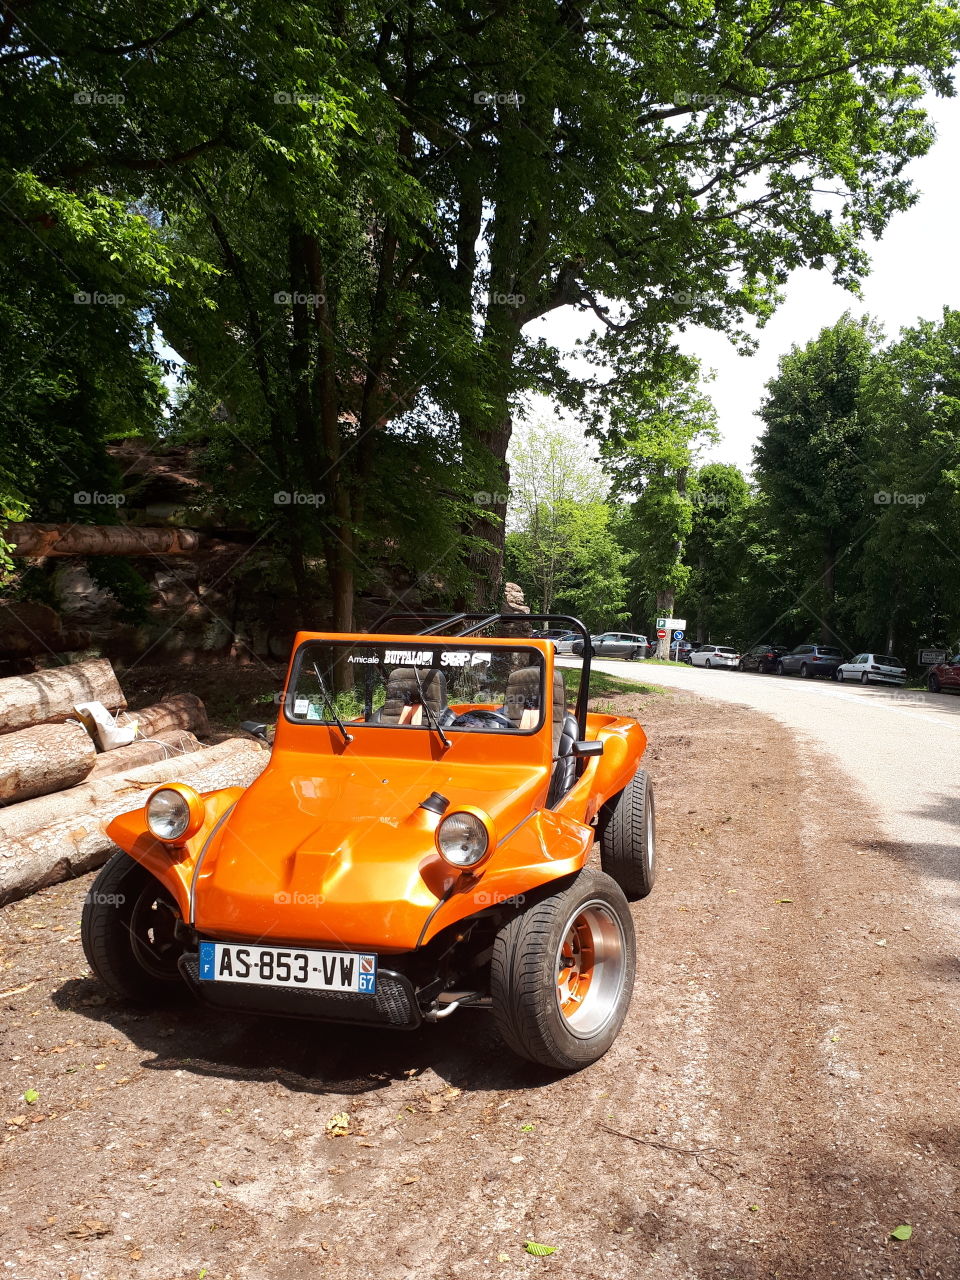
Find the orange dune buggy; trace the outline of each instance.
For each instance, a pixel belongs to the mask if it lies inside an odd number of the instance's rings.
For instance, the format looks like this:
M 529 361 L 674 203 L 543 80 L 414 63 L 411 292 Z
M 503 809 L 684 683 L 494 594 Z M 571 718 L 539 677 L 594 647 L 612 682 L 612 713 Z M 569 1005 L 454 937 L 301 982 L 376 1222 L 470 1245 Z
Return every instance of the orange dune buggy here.
M 568 626 L 585 638 L 579 689 L 572 714 L 551 641 L 488 633 L 517 627 L 517 616 L 458 615 L 413 634 L 301 633 L 296 637 L 268 767 L 252 785 L 200 795 L 182 784 L 164 784 L 152 792 L 143 808 L 114 819 L 107 831 L 122 850 L 102 870 L 84 906 L 82 940 L 91 969 L 119 997 L 150 1001 L 185 983 L 201 999 L 222 1009 L 406 1028 L 448 1017 L 465 1006 L 490 1009 L 507 1044 L 524 1058 L 567 1071 L 593 1062 L 608 1049 L 623 1024 L 635 980 L 635 934 L 627 899 L 649 894 L 655 875 L 654 801 L 650 780 L 638 767 L 647 739 L 635 720 L 587 712 L 591 655 L 589 634 L 575 618 L 531 617 L 530 622 Z M 600 868 L 586 863 L 598 843 Z

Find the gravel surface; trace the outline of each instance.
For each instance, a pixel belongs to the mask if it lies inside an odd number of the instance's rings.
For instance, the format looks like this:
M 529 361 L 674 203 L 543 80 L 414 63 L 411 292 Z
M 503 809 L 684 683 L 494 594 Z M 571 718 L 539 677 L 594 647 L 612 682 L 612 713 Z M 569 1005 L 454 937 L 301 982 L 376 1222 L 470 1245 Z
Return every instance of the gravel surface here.
M 88 876 L 0 911 L 3 1092 L 0 1209 L 4 1274 L 23 1280 L 304 1280 L 326 1275 L 359 1280 L 466 1280 L 539 1276 L 578 1280 L 755 1280 L 825 1277 L 957 1277 L 960 1266 L 957 1099 L 956 945 L 938 901 L 922 893 L 914 859 L 901 856 L 834 760 L 765 715 L 691 696 L 653 695 L 604 698 L 647 724 L 660 818 L 660 878 L 652 896 L 634 908 L 640 943 L 639 981 L 625 1031 L 602 1062 L 575 1076 L 559 1078 L 509 1058 L 483 1015 L 466 1011 L 412 1036 L 221 1016 L 190 1005 L 143 1015 L 108 999 L 85 971 L 77 930 Z M 527 1240 L 556 1248 L 549 1258 L 527 1255 Z M 913 1238 L 900 1242 L 889 1233 L 909 1224 Z

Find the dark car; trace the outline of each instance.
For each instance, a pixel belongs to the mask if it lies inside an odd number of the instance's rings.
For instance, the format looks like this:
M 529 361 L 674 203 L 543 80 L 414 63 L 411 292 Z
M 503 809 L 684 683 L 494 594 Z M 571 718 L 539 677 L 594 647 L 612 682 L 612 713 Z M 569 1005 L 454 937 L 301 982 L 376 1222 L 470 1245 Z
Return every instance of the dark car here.
M 629 660 L 648 657 L 650 649 L 646 636 L 634 633 L 608 632 L 591 636 L 591 646 L 595 657 L 618 657 Z M 572 651 L 578 654 L 582 653 L 583 645 L 582 640 L 574 643 Z
M 929 691 L 934 693 L 947 692 L 960 692 L 960 652 L 947 661 L 930 667 L 927 674 L 927 684 Z
M 798 674 L 803 678 L 813 678 L 817 677 L 834 678 L 837 668 L 845 661 L 845 656 L 839 648 L 813 644 L 803 644 L 777 659 L 776 669 L 777 675 L 789 675 Z
M 776 672 L 779 659 L 788 654 L 789 650 L 784 646 L 763 643 L 754 646 L 743 653 L 738 664 L 738 671 L 756 671 L 762 673 L 771 673 Z

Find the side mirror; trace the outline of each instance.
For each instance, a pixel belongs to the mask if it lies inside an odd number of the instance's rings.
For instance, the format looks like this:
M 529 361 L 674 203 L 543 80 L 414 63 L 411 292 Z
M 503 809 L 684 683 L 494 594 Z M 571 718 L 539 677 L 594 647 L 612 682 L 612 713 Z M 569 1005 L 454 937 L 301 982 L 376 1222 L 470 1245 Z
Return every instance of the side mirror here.
M 583 741 L 574 741 L 572 748 L 572 755 L 579 757 L 597 757 L 602 755 L 604 750 L 604 745 L 602 741 Z
M 240 728 L 253 736 L 259 738 L 267 743 L 266 725 L 258 722 L 248 720 L 241 722 Z

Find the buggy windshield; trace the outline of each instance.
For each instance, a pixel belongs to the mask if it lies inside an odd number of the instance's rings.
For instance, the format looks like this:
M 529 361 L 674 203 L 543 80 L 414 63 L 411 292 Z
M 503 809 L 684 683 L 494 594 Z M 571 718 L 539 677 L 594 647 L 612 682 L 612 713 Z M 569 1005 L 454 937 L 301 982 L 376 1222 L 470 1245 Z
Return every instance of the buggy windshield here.
M 358 725 L 427 730 L 438 726 L 445 732 L 535 732 L 544 721 L 544 673 L 542 656 L 534 649 L 518 646 L 469 645 L 413 636 L 403 643 L 379 641 L 318 641 L 305 643 L 298 653 L 284 712 L 293 723 L 345 724 L 352 730 Z

